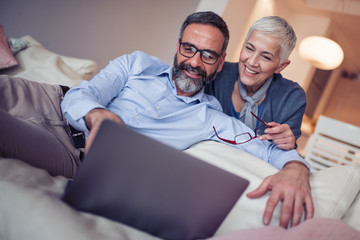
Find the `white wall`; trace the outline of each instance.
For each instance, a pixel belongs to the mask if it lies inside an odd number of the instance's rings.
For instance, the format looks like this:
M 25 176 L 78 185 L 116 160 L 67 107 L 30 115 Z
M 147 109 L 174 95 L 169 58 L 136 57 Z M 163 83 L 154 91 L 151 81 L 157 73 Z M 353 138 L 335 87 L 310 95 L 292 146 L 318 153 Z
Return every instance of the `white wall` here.
M 242 1 L 234 0 L 229 0 L 226 8 L 223 15 L 224 20 L 226 21 L 230 32 L 230 39 L 227 51 L 227 55 L 226 60 L 232 62 L 237 62 L 239 58 L 241 46 L 242 46 L 245 35 L 252 22 L 250 20 L 253 8 L 257 1 L 251 0 L 240 0 Z
M 158 57 L 170 64 L 172 63 L 179 32 L 182 23 L 186 16 L 196 10 L 199 0 L 183 0 L 179 1 L 159 0 L 146 1 L 142 0 L 51 0 L 0 0 L 0 24 L 4 25 L 4 30 L 7 37 L 21 37 L 25 35 L 31 35 L 48 49 L 63 55 L 95 60 L 101 69 L 107 65 L 108 61 L 120 55 L 137 50 L 142 50 Z

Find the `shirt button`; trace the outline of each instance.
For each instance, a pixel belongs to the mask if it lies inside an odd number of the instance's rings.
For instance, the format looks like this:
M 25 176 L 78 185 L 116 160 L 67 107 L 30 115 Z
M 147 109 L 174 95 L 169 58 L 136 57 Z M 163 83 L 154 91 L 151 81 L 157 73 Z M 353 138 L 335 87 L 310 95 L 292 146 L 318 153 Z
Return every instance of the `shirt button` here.
M 160 108 L 157 104 L 156 108 L 159 110 Z
M 141 117 L 138 115 L 137 114 L 136 119 L 139 119 Z

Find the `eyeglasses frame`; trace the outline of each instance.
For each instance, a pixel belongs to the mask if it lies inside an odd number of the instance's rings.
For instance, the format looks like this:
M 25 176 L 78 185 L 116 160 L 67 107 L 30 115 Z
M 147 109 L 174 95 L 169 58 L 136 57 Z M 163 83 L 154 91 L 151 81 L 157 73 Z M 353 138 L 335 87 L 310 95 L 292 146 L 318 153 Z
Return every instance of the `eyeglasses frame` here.
M 181 55 L 187 58 L 191 58 L 195 56 L 199 51 L 200 53 L 200 59 L 203 63 L 207 64 L 212 65 L 216 64 L 218 60 L 221 56 L 221 54 L 219 54 L 216 52 L 212 50 L 206 49 L 198 49 L 197 47 L 190 43 L 186 42 L 182 42 L 180 38 L 179 43 L 179 48 L 178 50 Z M 182 53 L 180 49 L 183 44 L 186 44 L 192 47 L 196 50 L 191 57 L 187 56 Z M 217 57 L 214 63 L 209 63 L 205 61 L 202 59 L 203 55 L 203 52 L 209 52 Z
M 254 130 L 255 135 L 253 138 L 249 132 L 242 133 L 234 136 L 234 140 L 230 140 L 222 138 L 218 135 L 216 130 L 214 126 L 213 127 L 215 133 L 217 137 L 221 140 L 230 144 L 237 145 L 246 143 L 258 137 L 257 134 L 257 130 L 258 130 L 264 127 L 270 127 L 268 123 L 267 123 L 262 120 L 252 112 L 250 113 L 262 123 L 265 124 L 259 127 Z M 241 135 L 245 135 L 248 134 L 249 136 L 249 140 L 242 142 L 239 143 L 235 141 L 236 138 Z

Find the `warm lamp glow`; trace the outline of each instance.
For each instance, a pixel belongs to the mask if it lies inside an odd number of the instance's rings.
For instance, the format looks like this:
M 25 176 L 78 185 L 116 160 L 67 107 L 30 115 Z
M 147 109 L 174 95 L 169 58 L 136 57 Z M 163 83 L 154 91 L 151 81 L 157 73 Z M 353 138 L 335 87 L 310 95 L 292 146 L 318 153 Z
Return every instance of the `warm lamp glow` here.
M 339 44 L 334 41 L 324 37 L 316 36 L 311 36 L 305 38 L 300 42 L 299 49 L 300 56 L 305 60 L 312 64 L 314 67 L 325 70 L 331 70 L 336 68 L 342 63 L 344 56 L 343 51 Z

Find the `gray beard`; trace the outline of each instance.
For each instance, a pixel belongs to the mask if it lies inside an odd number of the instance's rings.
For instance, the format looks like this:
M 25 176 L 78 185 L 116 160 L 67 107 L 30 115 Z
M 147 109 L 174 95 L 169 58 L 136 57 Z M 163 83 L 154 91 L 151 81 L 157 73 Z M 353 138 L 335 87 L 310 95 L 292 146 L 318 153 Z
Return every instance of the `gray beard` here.
M 174 65 L 174 78 L 177 85 L 180 90 L 187 93 L 192 93 L 200 91 L 204 86 L 214 80 L 217 74 L 217 71 L 218 67 L 208 76 L 207 76 L 205 71 L 203 71 L 199 68 L 194 68 L 187 64 L 183 63 L 178 64 L 175 54 Z M 199 79 L 192 78 L 185 74 L 184 71 L 185 69 L 190 70 L 193 72 L 197 73 L 202 74 L 203 77 L 199 80 Z
M 179 89 L 184 92 L 189 93 L 196 92 L 200 90 L 201 90 L 204 85 L 202 81 L 201 82 L 192 78 L 188 76 L 183 76 L 186 74 L 180 74 L 180 76 L 176 76 L 175 79 L 175 81 Z

